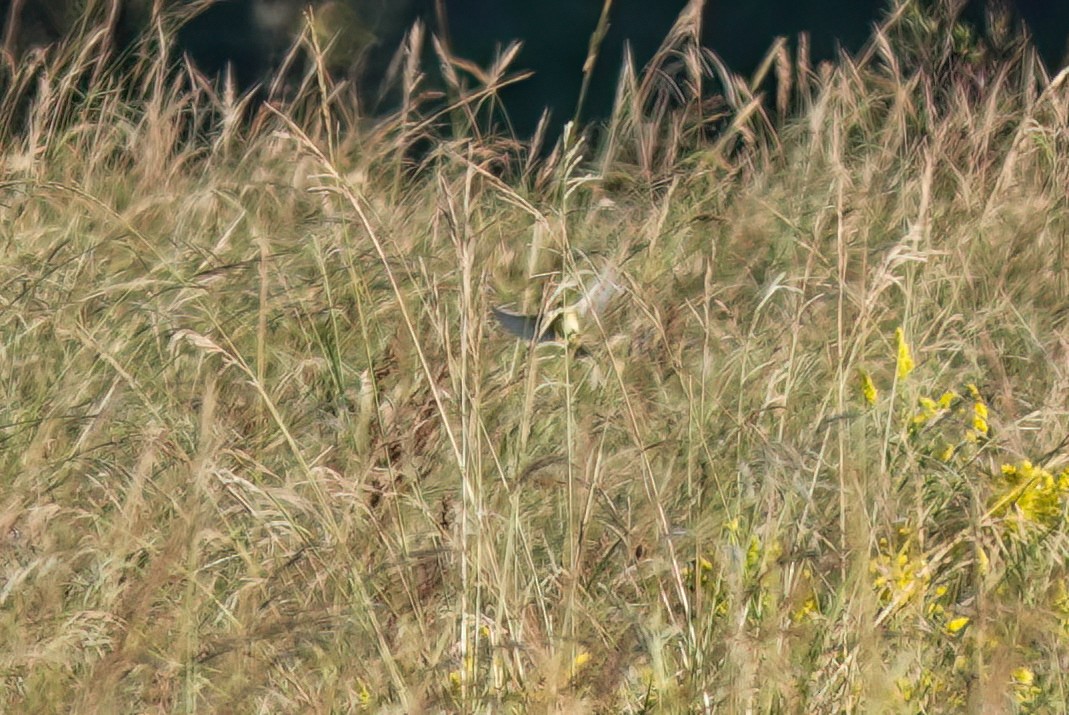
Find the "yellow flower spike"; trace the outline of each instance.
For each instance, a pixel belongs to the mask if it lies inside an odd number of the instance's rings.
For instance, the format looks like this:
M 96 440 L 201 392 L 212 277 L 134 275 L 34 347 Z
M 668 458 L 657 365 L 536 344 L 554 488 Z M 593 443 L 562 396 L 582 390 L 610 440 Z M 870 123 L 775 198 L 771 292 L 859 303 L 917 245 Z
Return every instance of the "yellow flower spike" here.
M 1055 607 L 1060 611 L 1064 613 L 1069 613 L 1069 589 L 1067 589 L 1065 580 L 1061 580 L 1057 584 L 1055 595 L 1053 601 Z
M 866 402 L 870 405 L 875 405 L 878 397 L 878 391 L 871 377 L 870 373 L 862 368 L 858 369 L 861 386 L 861 393 Z
M 1025 522 L 1042 525 L 1051 526 L 1058 519 L 1062 512 L 1062 499 L 1065 495 L 1060 477 L 1056 478 L 1047 470 L 1025 460 L 1015 465 L 1002 465 L 1002 472 L 1006 492 L 998 498 L 990 510 L 992 514 L 998 514 L 1010 506 L 1010 515 L 1019 528 Z
M 572 664 L 572 675 L 575 675 L 590 661 L 591 657 L 589 653 L 585 651 L 580 651 L 574 658 Z
M 1011 676 L 1015 686 L 1029 686 L 1033 684 L 1034 680 L 1034 674 L 1031 669 L 1022 666 L 1017 668 L 1012 671 Z
M 752 536 L 748 547 L 746 561 L 747 567 L 752 568 L 756 566 L 760 561 L 762 554 L 762 544 L 757 536 Z
M 956 451 L 956 446 L 948 444 L 939 456 L 940 460 L 945 463 L 950 462 L 954 455 Z
M 1022 666 L 1015 669 L 1011 672 L 1011 678 L 1013 689 L 1014 698 L 1019 705 L 1032 705 L 1037 697 L 1041 692 L 1040 688 L 1035 685 L 1035 677 L 1034 673 L 1030 668 Z
M 800 607 L 791 614 L 791 619 L 793 623 L 800 623 L 808 618 L 812 615 L 817 613 L 819 609 L 819 604 L 815 596 L 810 595 L 803 603 Z
M 895 682 L 897 688 L 904 702 L 908 702 L 913 698 L 914 692 L 913 686 L 907 678 L 898 678 Z
M 968 625 L 970 621 L 970 617 L 958 617 L 947 622 L 945 628 L 950 635 L 956 634 Z
M 910 428 L 914 432 L 925 425 L 939 415 L 942 409 L 939 403 L 926 396 L 919 396 L 916 401 L 921 410 L 911 418 Z
M 910 347 L 905 338 L 903 327 L 898 327 L 895 332 L 897 347 L 897 352 L 896 375 L 899 380 L 905 379 L 913 371 L 915 364 L 911 354 Z

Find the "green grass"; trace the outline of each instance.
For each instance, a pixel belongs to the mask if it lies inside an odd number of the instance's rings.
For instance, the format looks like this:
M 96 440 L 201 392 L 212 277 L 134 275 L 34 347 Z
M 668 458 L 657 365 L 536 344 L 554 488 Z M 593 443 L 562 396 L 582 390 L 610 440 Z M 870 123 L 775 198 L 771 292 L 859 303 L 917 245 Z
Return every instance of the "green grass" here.
M 665 73 L 624 70 L 616 109 L 597 148 L 567 136 L 548 157 L 478 129 L 508 71 L 504 66 L 473 90 L 460 63 L 445 73 L 451 109 L 435 116 L 410 61 L 398 114 L 375 122 L 354 117 L 321 74 L 277 110 L 244 108 L 239 100 L 168 77 L 147 61 L 130 70 L 141 88 L 132 98 L 74 47 L 7 74 L 3 116 L 25 120 L 3 136 L 0 190 L 0 709 L 12 712 L 845 712 L 1056 712 L 1069 697 L 1068 513 L 1069 325 L 1066 74 L 1050 80 L 1024 45 L 996 60 L 932 41 L 913 15 L 899 13 L 862 57 L 814 69 L 776 45 L 766 68 L 781 78 L 781 108 L 796 118 L 773 126 L 748 82 L 730 76 L 726 101 L 702 104 L 688 87 L 712 83 L 691 16 L 674 29 L 655 65 L 672 68 L 683 101 L 660 102 Z M 493 324 L 489 307 L 510 302 L 534 309 L 559 286 L 588 282 L 611 264 L 624 290 L 582 335 L 584 350 L 517 342 Z

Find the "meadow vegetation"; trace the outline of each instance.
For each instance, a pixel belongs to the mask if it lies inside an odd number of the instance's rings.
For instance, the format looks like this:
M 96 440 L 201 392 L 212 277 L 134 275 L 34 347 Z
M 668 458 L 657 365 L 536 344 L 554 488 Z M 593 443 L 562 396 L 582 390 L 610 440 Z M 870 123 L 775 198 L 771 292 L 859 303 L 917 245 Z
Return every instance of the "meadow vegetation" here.
M 1054 712 L 1069 702 L 1069 320 L 1069 90 L 1066 72 L 1050 78 L 1027 45 L 1010 37 L 998 52 L 908 3 L 892 14 L 862 55 L 816 67 L 778 42 L 756 79 L 733 77 L 696 43 L 700 3 L 692 4 L 648 69 L 624 66 L 614 113 L 595 140 L 569 130 L 552 148 L 485 131 L 497 89 L 515 77 L 506 52 L 498 66 L 478 70 L 438 49 L 445 91 L 436 101 L 419 65 L 428 38 L 415 31 L 399 66 L 397 113 L 371 121 L 315 65 L 291 100 L 262 106 L 168 65 L 162 32 L 117 76 L 99 67 L 93 35 L 4 70 L 0 163 L 0 710 L 7 712 Z M 508 303 L 529 310 L 588 285 L 611 266 L 621 289 L 609 307 L 582 327 L 581 346 L 517 341 L 492 322 L 490 307 Z M 757 91 L 777 79 L 771 102 Z

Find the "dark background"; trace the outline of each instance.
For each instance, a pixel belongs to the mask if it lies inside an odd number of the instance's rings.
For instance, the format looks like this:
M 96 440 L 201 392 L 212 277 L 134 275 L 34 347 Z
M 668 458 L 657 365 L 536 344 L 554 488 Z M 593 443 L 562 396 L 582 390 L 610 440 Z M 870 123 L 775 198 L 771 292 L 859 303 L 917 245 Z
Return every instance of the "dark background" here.
M 535 70 L 535 76 L 504 91 L 503 97 L 516 131 L 521 137 L 531 133 L 544 106 L 551 105 L 555 125 L 571 118 L 578 97 L 589 40 L 601 14 L 601 3 L 594 0 L 545 0 L 538 2 L 487 0 L 446 0 L 454 52 L 485 65 L 493 58 L 495 48 L 508 39 L 521 38 L 525 44 L 515 66 Z M 703 16 L 702 43 L 713 49 L 734 72 L 747 76 L 753 73 L 777 36 L 794 37 L 808 30 L 813 60 L 832 58 L 839 47 L 856 52 L 871 35 L 872 26 L 880 19 L 886 3 L 881 0 L 708 0 Z M 611 105 L 627 40 L 639 69 L 652 57 L 686 4 L 685 0 L 616 0 L 612 8 L 609 32 L 601 46 L 584 115 L 588 119 L 600 119 Z
M 517 133 L 524 137 L 532 131 L 544 105 L 553 108 L 556 127 L 572 116 L 578 96 L 588 43 L 602 9 L 596 0 L 545 0 L 538 2 L 499 0 L 447 0 L 449 28 L 456 53 L 485 64 L 491 61 L 496 46 L 511 38 L 522 38 L 525 44 L 515 66 L 535 70 L 535 76 L 518 86 L 506 89 L 503 95 Z M 884 17 L 891 4 L 883 0 L 707 0 L 703 16 L 702 39 L 733 71 L 748 78 L 757 68 L 777 36 L 787 37 L 793 48 L 800 32 L 809 34 L 812 63 L 834 58 L 840 50 L 855 54 L 871 38 L 873 27 Z M 610 30 L 602 45 L 584 118 L 601 118 L 611 105 L 626 39 L 640 68 L 650 59 L 686 4 L 685 0 L 616 0 L 612 9 Z M 1053 72 L 1064 65 L 1069 34 L 1069 0 L 1002 0 L 1012 19 L 1013 26 L 1028 33 L 1047 67 Z M 964 1 L 960 16 L 981 38 L 988 33 L 984 0 Z
M 531 134 L 544 107 L 551 107 L 555 130 L 574 114 L 588 45 L 602 10 L 601 0 L 442 0 L 452 53 L 486 67 L 511 40 L 523 40 L 523 49 L 511 69 L 532 69 L 535 76 L 505 90 L 503 96 L 513 128 L 520 137 Z M 857 52 L 871 36 L 872 28 L 891 4 L 886 0 L 707 0 L 703 18 L 702 43 L 716 52 L 735 73 L 751 76 L 777 36 L 785 36 L 793 43 L 801 32 L 809 33 L 812 63 L 833 58 L 838 51 Z M 178 49 L 187 54 L 210 76 L 230 71 L 243 90 L 265 81 L 280 61 L 286 39 L 258 28 L 254 9 L 272 3 L 293 8 L 293 33 L 299 30 L 301 0 L 222 0 L 184 26 L 178 36 Z M 605 116 L 613 100 L 626 41 L 640 69 L 652 56 L 686 4 L 685 0 L 614 0 L 609 31 L 601 47 L 583 118 L 595 120 Z M 982 37 L 986 34 L 985 3 L 997 2 L 1008 8 L 1017 27 L 1026 28 L 1051 72 L 1063 66 L 1069 30 L 1069 0 L 965 0 L 960 16 Z M 355 78 L 362 88 L 376 85 L 410 24 L 421 17 L 433 31 L 438 31 L 434 0 L 310 0 L 321 8 L 341 2 L 367 8 L 365 15 L 377 18 L 374 31 L 379 40 L 364 58 L 362 74 Z M 0 0 L 0 18 L 4 23 L 5 50 L 11 57 L 51 36 L 61 36 L 71 28 L 60 26 L 81 0 Z M 120 0 L 124 11 L 117 34 L 127 40 L 143 23 L 152 0 Z M 423 67 L 432 75 L 436 60 L 429 52 Z M 189 0 L 165 0 L 170 7 L 182 7 Z M 17 32 L 8 32 L 15 16 Z

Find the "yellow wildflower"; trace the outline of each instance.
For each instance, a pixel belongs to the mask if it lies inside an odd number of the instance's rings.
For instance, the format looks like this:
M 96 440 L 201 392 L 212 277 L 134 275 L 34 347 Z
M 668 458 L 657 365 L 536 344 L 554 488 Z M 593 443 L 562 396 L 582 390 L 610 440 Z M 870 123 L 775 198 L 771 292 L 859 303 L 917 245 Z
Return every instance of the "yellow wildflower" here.
M 794 611 L 791 615 L 792 622 L 799 623 L 811 617 L 819 612 L 819 604 L 815 596 L 810 595 L 799 608 Z
M 590 661 L 591 657 L 587 651 L 581 651 L 575 655 L 572 663 L 571 672 L 572 678 Z
M 919 400 L 921 411 L 913 416 L 909 425 L 911 433 L 916 433 L 936 415 L 936 411 L 934 407 L 934 403 L 928 398 L 921 397 Z
M 685 583 L 692 584 L 695 588 L 699 585 L 706 586 L 710 584 L 709 574 L 713 571 L 713 565 L 711 561 L 704 556 L 700 556 L 697 560 L 691 562 L 682 570 L 682 576 Z
M 947 444 L 942 452 L 938 458 L 943 462 L 950 462 L 954 455 L 956 451 L 956 447 L 953 445 Z
M 947 632 L 952 635 L 957 633 L 963 629 L 970 621 L 970 617 L 959 617 L 948 621 L 945 627 Z
M 878 391 L 874 383 L 870 374 L 866 370 L 859 368 L 859 374 L 861 385 L 862 396 L 869 405 L 875 405 L 878 397 Z
M 928 587 L 930 576 L 926 573 L 927 565 L 923 559 L 911 557 L 910 549 L 908 544 L 895 554 L 880 553 L 870 563 L 870 572 L 873 576 L 873 585 L 883 604 L 894 602 L 903 603 L 912 599 L 923 596 Z
M 974 402 L 973 412 L 972 428 L 978 433 L 982 435 L 987 435 L 989 428 L 987 420 L 988 416 L 988 409 L 985 403 L 981 401 Z
M 908 702 L 912 699 L 915 693 L 913 685 L 907 678 L 901 677 L 895 680 L 895 684 L 904 702 Z
M 747 569 L 752 570 L 759 564 L 762 554 L 762 545 L 757 536 L 752 536 L 747 550 L 746 559 L 746 565 Z
M 1057 478 L 1047 470 L 1033 465 L 1030 461 L 1025 460 L 1015 465 L 1009 464 L 1003 465 L 1001 469 L 1004 483 L 1007 488 L 1006 492 L 998 496 L 992 510 L 991 514 L 1001 514 L 1012 508 L 1017 527 L 1026 522 L 1050 527 L 1062 515 L 1062 501 L 1069 493 L 1069 480 L 1064 472 Z
M 1058 616 L 1063 633 L 1069 633 L 1069 590 L 1066 586 L 1066 581 L 1063 579 L 1057 582 L 1057 586 L 1052 598 L 1052 604 Z
M 917 400 L 920 411 L 911 418 L 910 429 L 912 433 L 916 433 L 919 429 L 937 417 L 944 414 L 955 397 L 954 393 L 944 393 L 938 402 L 926 396 L 920 396 Z
M 904 379 L 913 371 L 915 364 L 911 354 L 910 347 L 905 338 L 903 327 L 898 327 L 895 332 L 897 347 L 897 357 L 896 374 L 899 380 Z
M 1012 670 L 1011 675 L 1014 697 L 1016 701 L 1019 705 L 1031 705 L 1034 701 L 1036 697 L 1041 691 L 1035 684 L 1035 679 L 1034 672 L 1026 666 L 1022 666 Z

